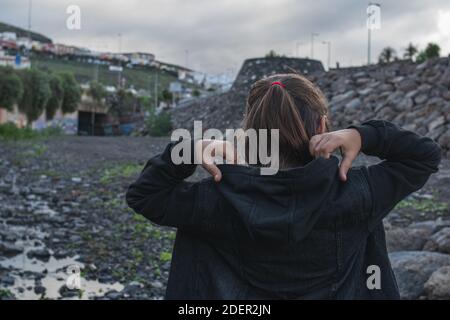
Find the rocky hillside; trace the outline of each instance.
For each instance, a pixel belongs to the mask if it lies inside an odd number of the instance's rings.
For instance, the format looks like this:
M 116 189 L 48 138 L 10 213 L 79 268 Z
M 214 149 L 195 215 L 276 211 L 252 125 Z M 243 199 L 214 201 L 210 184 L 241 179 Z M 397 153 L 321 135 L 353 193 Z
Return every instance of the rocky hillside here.
M 39 33 L 31 31 L 26 30 L 6 23 L 0 22 L 0 32 L 14 32 L 19 37 L 26 37 L 30 36 L 32 40 L 37 41 L 39 41 L 45 43 L 52 43 L 51 39 Z
M 221 129 L 238 127 L 244 110 L 246 95 L 251 83 L 267 75 L 295 70 L 305 75 L 323 90 L 328 99 L 334 128 L 340 128 L 372 118 L 386 119 L 422 134 L 427 135 L 439 142 L 444 149 L 448 158 L 450 154 L 450 63 L 448 58 L 429 60 L 420 65 L 409 61 L 399 61 L 384 65 L 374 65 L 369 67 L 347 68 L 325 72 L 319 62 L 311 60 L 276 58 L 270 59 L 254 59 L 246 60 L 231 90 L 222 94 L 198 100 L 186 107 L 173 110 L 174 127 L 192 128 L 194 120 L 203 120 L 203 128 L 213 127 Z

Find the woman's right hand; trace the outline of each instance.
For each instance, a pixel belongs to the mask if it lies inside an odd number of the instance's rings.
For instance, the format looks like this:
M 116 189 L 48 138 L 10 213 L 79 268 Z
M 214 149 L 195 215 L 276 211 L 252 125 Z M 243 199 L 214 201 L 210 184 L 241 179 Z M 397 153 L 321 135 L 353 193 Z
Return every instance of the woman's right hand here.
M 204 169 L 210 173 L 213 177 L 216 182 L 220 181 L 222 177 L 221 171 L 219 169 L 216 164 L 215 159 L 222 159 L 228 163 L 236 163 L 237 156 L 236 155 L 236 151 L 232 144 L 228 141 L 220 140 L 209 140 L 205 139 L 196 141 L 195 146 L 195 155 L 197 163 L 200 162 Z
M 333 152 L 339 148 L 341 148 L 343 153 L 343 158 L 340 165 L 339 174 L 341 181 L 347 181 L 347 173 L 361 149 L 362 143 L 361 137 L 359 133 L 356 129 L 344 129 L 342 130 L 334 131 L 313 136 L 310 141 L 309 148 L 311 155 L 328 159 Z

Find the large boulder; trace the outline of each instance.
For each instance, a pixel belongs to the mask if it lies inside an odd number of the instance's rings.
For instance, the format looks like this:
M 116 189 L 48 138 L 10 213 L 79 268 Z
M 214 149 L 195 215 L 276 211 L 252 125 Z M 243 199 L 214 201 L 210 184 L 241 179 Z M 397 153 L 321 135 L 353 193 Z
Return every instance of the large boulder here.
M 434 228 L 431 228 L 426 225 L 418 225 L 420 226 L 415 226 L 403 228 L 397 227 L 393 227 L 387 230 L 386 231 L 386 239 L 388 250 L 389 252 L 402 251 L 413 251 L 422 250 L 423 247 L 427 240 L 431 235 Z
M 424 286 L 424 290 L 426 294 L 428 299 L 434 299 L 432 300 L 443 299 L 450 299 L 450 266 L 446 266 L 440 268 L 432 273 L 432 274 Z
M 0 242 L 0 256 L 7 257 L 11 257 L 19 254 L 23 252 L 23 248 L 16 245 L 5 242 Z
M 450 253 L 450 227 L 446 227 L 431 236 L 429 240 L 425 243 L 424 250 L 431 251 L 436 251 L 444 253 Z
M 396 277 L 400 292 L 401 298 L 406 299 L 416 299 L 424 294 L 424 285 L 430 277 L 433 272 L 442 267 L 446 266 L 450 266 L 450 255 L 433 252 L 419 251 L 401 251 L 388 254 Z

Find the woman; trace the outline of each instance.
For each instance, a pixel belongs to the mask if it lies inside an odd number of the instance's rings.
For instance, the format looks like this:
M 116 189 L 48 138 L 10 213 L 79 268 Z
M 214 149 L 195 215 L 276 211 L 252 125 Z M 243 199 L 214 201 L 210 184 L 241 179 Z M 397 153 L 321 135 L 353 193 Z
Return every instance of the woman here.
M 399 299 L 398 289 L 388 258 L 382 220 L 399 201 L 423 186 L 431 174 L 437 171 L 440 160 L 440 147 L 430 139 L 399 128 L 388 122 L 374 120 L 342 130 L 328 132 L 327 107 L 323 94 L 308 80 L 297 74 L 281 74 L 257 81 L 250 90 L 243 122 L 244 129 L 279 129 L 279 147 L 280 169 L 275 175 L 260 175 L 258 165 L 250 166 L 227 164 L 217 166 L 206 161 L 203 166 L 214 176 L 196 183 L 183 181 L 197 169 L 195 164 L 173 164 L 170 154 L 175 143 L 169 144 L 163 153 L 149 160 L 137 181 L 130 186 L 126 196 L 129 206 L 155 223 L 178 228 L 166 297 L 170 299 Z M 384 159 L 381 163 L 367 167 L 349 168 L 360 151 Z M 226 143 L 217 141 L 198 141 L 195 145 L 201 149 L 213 143 L 222 147 L 218 153 L 223 156 L 231 152 Z M 344 154 L 341 164 L 332 153 L 339 148 Z

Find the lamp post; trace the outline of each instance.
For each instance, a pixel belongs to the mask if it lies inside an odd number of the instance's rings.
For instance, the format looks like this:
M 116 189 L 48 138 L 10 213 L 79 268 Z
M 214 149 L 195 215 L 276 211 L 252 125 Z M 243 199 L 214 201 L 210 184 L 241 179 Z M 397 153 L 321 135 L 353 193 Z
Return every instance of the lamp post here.
M 323 41 L 322 43 L 325 45 L 327 45 L 327 69 L 330 70 L 331 51 L 331 41 Z
M 297 58 L 300 58 L 300 48 L 299 50 L 300 46 L 301 46 L 305 43 L 298 41 L 296 43 L 296 54 Z
M 318 36 L 320 34 L 318 33 L 312 32 L 311 35 L 311 59 L 314 59 L 314 38 Z
M 28 5 L 28 27 L 27 25 L 28 29 L 28 37 L 30 40 L 31 42 L 31 18 L 32 4 L 32 0 L 29 0 Z

